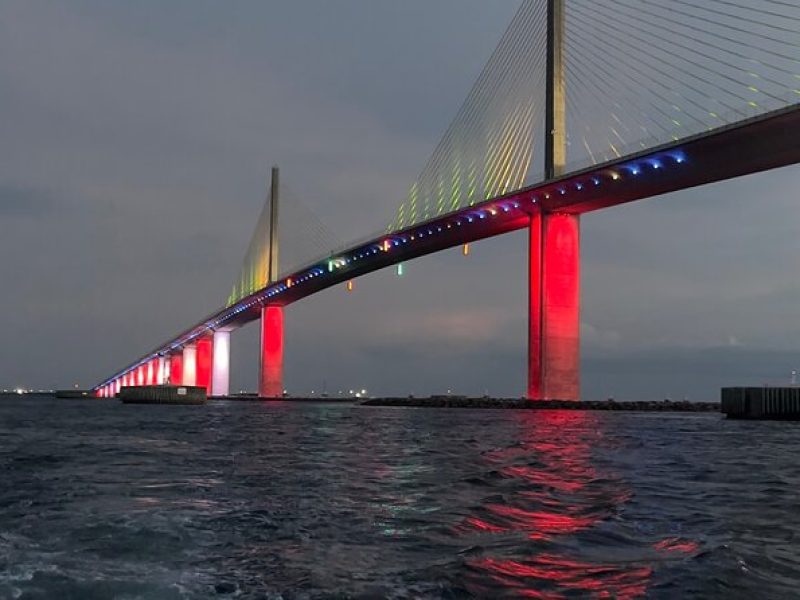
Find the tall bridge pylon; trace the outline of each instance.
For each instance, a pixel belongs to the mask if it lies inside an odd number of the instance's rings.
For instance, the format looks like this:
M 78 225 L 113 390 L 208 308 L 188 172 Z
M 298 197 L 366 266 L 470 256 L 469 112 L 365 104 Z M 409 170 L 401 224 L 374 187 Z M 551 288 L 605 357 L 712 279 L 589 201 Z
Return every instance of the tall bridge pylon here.
M 528 360 L 527 397 L 534 400 L 547 399 L 576 400 L 580 399 L 580 215 L 541 209 L 531 212 L 529 230 L 529 253 Z M 545 133 L 544 172 L 546 182 L 554 180 L 562 175 L 566 164 L 566 78 L 564 58 L 565 14 L 564 0 L 547 0 Z
M 261 323 L 259 374 L 258 392 L 260 397 L 269 398 L 282 397 L 284 392 L 283 375 L 284 329 L 284 310 L 283 306 L 272 304 L 266 304 L 261 307 Z M 273 167 L 271 173 L 271 179 L 269 203 L 270 225 L 269 231 L 268 272 L 267 276 L 268 284 L 273 284 L 277 279 L 279 271 L 279 234 L 278 236 L 280 187 L 279 168 Z

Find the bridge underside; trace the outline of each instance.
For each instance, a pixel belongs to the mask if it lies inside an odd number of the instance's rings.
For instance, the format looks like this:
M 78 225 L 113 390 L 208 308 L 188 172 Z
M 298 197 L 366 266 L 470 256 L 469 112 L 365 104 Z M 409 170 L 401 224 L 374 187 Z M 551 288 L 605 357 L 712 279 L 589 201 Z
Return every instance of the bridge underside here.
M 261 317 L 263 306 L 285 306 L 322 290 L 388 266 L 459 245 L 531 226 L 531 335 L 528 395 L 535 398 L 577 398 L 579 389 L 578 356 L 579 235 L 578 216 L 583 213 L 797 163 L 800 159 L 800 108 L 793 107 L 724 128 L 533 186 L 357 245 L 332 257 L 282 276 L 281 280 L 219 311 L 94 388 L 103 395 L 110 395 L 120 379 L 130 381 L 130 374 L 158 357 L 171 355 L 218 330 L 231 330 Z M 184 354 L 184 374 L 188 367 Z

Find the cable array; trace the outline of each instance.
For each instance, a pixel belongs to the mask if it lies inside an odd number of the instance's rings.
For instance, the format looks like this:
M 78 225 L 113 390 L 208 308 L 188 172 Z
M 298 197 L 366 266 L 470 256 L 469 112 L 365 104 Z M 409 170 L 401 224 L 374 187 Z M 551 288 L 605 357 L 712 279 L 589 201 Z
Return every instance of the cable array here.
M 603 162 L 744 120 L 800 102 L 800 4 L 775 0 L 566 0 L 566 51 L 568 156 L 570 170 Z
M 283 184 L 280 191 L 278 220 L 280 224 L 278 231 L 278 272 L 274 277 L 320 256 L 326 256 L 342 245 L 341 241 L 331 230 L 326 227 L 312 209 L 287 187 Z M 269 194 L 260 214 L 240 271 L 225 306 L 230 306 L 247 296 L 266 287 L 269 283 L 268 278 L 268 268 L 270 260 L 270 210 L 271 194 Z
M 755 117 L 800 102 L 800 3 L 787 0 L 565 0 L 565 31 L 563 43 L 566 95 L 567 173 Z M 546 62 L 546 0 L 524 0 L 476 83 L 387 229 L 393 231 L 542 180 L 543 173 L 538 158 L 543 145 Z
M 534 153 L 536 131 L 544 116 L 545 71 L 546 31 L 546 0 L 526 0 L 521 6 L 442 139 L 398 210 L 389 230 L 396 230 L 520 188 L 528 182 Z

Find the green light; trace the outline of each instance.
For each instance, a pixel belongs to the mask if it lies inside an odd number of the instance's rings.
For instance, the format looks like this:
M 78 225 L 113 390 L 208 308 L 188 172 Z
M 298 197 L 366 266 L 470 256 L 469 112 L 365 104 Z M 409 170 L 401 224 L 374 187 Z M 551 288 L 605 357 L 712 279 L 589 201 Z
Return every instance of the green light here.
M 403 276 L 404 272 L 404 270 L 403 263 L 398 263 L 397 266 L 397 275 L 399 276 Z

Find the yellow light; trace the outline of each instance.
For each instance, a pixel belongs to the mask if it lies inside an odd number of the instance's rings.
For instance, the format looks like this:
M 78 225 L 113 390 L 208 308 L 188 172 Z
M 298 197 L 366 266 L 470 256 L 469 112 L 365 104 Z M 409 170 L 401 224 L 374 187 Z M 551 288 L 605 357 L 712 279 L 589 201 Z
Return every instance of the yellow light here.
M 291 278 L 287 278 L 286 283 L 287 288 L 291 288 L 293 284 L 293 282 Z
M 347 292 L 352 292 L 354 288 L 354 283 L 352 280 L 348 280 L 346 283 L 346 288 Z
M 383 246 L 383 250 L 384 252 L 388 252 L 390 248 L 390 244 L 389 240 L 385 240 Z
M 463 256 L 469 256 L 470 252 L 470 246 L 467 242 L 466 244 L 464 244 L 462 248 L 462 252 Z

